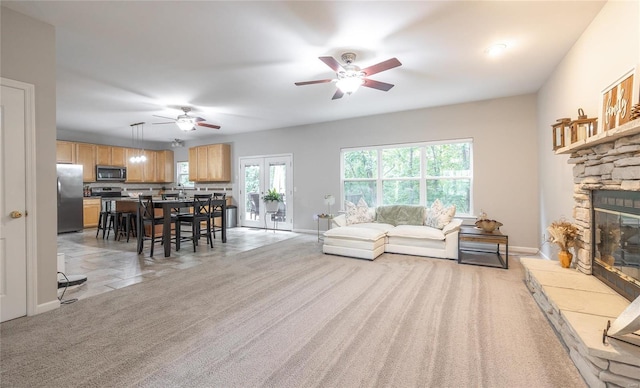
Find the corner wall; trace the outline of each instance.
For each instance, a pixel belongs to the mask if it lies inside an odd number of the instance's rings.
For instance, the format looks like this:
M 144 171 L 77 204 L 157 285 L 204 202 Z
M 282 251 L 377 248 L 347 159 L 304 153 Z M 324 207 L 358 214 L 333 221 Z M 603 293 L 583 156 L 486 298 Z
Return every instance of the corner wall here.
M 632 1 L 611 1 L 607 3 L 560 63 L 538 93 L 538 149 L 540 192 L 539 198 L 540 216 L 540 226 L 539 235 L 547 234 L 546 227 L 553 221 L 562 217 L 573 221 L 573 197 L 574 189 L 572 167 L 567 162 L 569 155 L 555 155 L 552 149 L 552 137 L 551 126 L 558 118 L 569 117 L 576 120 L 578 108 L 582 108 L 589 117 L 601 116 L 601 92 L 608 86 L 629 70 L 640 63 L 640 0 Z M 556 258 L 555 248 L 546 243 L 541 250 L 544 256 Z
M 0 10 L 1 16 L 1 44 L 0 73 L 2 77 L 35 85 L 35 138 L 36 158 L 35 165 L 37 186 L 35 215 L 37 219 L 37 267 L 36 282 L 37 306 L 44 306 L 51 302 L 57 302 L 57 209 L 55 205 L 56 191 L 56 171 L 55 166 L 56 154 L 56 84 L 55 31 L 54 27 L 3 7 Z

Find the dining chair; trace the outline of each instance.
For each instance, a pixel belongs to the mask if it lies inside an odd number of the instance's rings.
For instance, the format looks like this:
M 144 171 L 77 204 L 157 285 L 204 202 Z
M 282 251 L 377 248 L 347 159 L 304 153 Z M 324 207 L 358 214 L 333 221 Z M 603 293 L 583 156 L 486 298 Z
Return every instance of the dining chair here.
M 211 204 L 212 194 L 195 194 L 193 198 L 193 213 L 183 214 L 179 214 L 177 218 L 179 224 L 191 224 L 191 238 L 194 251 L 195 253 L 199 240 L 202 235 L 202 223 L 205 223 L 205 230 L 207 238 L 207 241 L 213 249 L 213 244 L 211 224 Z M 176 225 L 178 229 L 181 225 Z
M 215 205 L 212 203 L 211 215 L 212 225 L 211 225 L 213 237 L 215 240 L 215 234 L 216 230 L 222 230 L 222 205 Z M 212 200 L 219 200 L 226 201 L 226 192 L 214 192 L 212 195 Z M 219 226 L 216 226 L 215 220 L 216 218 L 220 219 Z
M 138 221 L 140 226 L 141 232 L 138 236 L 138 254 L 142 253 L 145 240 L 151 240 L 150 257 L 152 257 L 154 253 L 154 247 L 157 237 L 162 243 L 162 228 L 157 228 L 158 225 L 163 225 L 164 221 L 163 215 L 156 215 L 153 199 L 152 195 L 139 195 L 140 218 Z M 180 229 L 178 223 L 178 218 L 174 218 L 172 222 L 175 232 L 175 240 L 177 243 L 180 239 Z

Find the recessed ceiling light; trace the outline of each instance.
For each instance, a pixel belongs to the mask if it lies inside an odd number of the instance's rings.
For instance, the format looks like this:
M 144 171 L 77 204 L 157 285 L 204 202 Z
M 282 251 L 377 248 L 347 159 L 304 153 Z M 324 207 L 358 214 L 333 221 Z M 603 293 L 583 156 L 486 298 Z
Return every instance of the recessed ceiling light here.
M 488 55 L 493 57 L 501 55 L 506 50 L 507 46 L 506 44 L 495 44 L 486 49 L 485 52 Z

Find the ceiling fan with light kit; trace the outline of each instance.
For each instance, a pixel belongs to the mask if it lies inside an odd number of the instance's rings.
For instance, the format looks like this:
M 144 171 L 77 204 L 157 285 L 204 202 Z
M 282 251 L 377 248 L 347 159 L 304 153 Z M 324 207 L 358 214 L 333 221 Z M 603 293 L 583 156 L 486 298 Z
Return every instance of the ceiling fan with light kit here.
M 191 131 L 196 129 L 196 126 L 198 126 L 216 129 L 220 129 L 221 127 L 217 125 L 205 123 L 206 119 L 199 117 L 190 116 L 189 113 L 192 109 L 189 107 L 183 107 L 179 108 L 185 113 L 184 114 L 178 115 L 176 119 L 168 117 L 156 115 L 152 116 L 172 120 L 168 122 L 154 123 L 152 124 L 171 124 L 175 123 L 182 131 Z
M 345 94 L 349 95 L 356 91 L 360 85 L 367 87 L 384 91 L 390 90 L 395 85 L 369 79 L 368 77 L 377 73 L 397 67 L 402 65 L 397 58 L 392 58 L 387 60 L 363 69 L 353 64 L 357 54 L 350 52 L 341 54 L 341 58 L 345 65 L 341 65 L 336 59 L 330 56 L 319 57 L 319 59 L 336 72 L 337 79 L 327 79 L 299 82 L 294 83 L 298 86 L 332 82 L 336 82 L 337 89 L 331 100 L 342 98 Z

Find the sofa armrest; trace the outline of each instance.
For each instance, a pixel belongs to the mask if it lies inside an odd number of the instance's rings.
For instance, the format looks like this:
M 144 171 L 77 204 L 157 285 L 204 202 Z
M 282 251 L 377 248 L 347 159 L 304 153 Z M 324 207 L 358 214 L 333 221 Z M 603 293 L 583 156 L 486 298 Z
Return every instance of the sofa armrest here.
M 331 223 L 332 227 L 339 227 L 346 226 L 346 216 L 345 214 L 341 214 L 333 218 Z
M 464 220 L 453 218 L 450 223 L 445 226 L 442 230 L 442 232 L 446 235 L 453 232 L 458 231 Z

